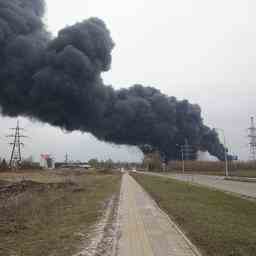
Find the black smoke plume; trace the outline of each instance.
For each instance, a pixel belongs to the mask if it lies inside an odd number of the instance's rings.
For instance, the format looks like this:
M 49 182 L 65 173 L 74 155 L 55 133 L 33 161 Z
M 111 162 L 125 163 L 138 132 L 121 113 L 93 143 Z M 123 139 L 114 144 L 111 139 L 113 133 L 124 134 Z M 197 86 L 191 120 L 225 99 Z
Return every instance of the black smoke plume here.
M 110 86 L 104 85 L 100 73 L 110 70 L 111 54 L 114 44 L 105 23 L 95 17 L 65 28 L 54 38 L 47 32 L 42 21 L 45 7 L 43 0 L 0 0 L 0 104 L 2 114 L 14 117 L 19 115 L 37 119 L 62 128 L 68 131 L 79 130 L 91 133 L 101 140 L 118 144 L 136 145 L 144 152 L 151 150 L 158 150 L 165 159 L 176 159 L 180 157 L 180 146 L 186 141 L 198 149 L 207 150 L 212 154 L 223 160 L 224 147 L 220 144 L 217 133 L 203 124 L 200 106 L 191 104 L 187 100 L 179 101 L 174 97 L 169 97 L 152 87 L 145 87 L 136 84 L 128 89 L 115 90 Z

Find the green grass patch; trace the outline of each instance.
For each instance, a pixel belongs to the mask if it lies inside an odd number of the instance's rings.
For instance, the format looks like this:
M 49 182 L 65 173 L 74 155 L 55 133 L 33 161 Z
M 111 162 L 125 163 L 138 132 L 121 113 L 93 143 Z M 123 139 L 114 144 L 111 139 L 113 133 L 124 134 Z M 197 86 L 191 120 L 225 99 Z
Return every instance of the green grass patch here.
M 4 189 L 0 186 L 0 255 L 6 255 L 31 256 L 40 255 L 69 256 L 77 253 L 79 249 L 83 244 L 85 237 L 89 233 L 92 226 L 102 214 L 104 204 L 111 196 L 119 194 L 121 175 L 108 174 L 104 175 L 95 173 L 85 174 L 81 173 L 57 174 L 50 173 L 26 174 L 21 182 L 13 185 L 10 189 Z M 7 179 L 10 183 L 10 174 Z
M 160 177 L 156 177 L 148 175 L 138 174 L 133 174 L 133 176 L 152 196 L 158 203 L 181 228 L 191 240 L 201 251 L 204 256 L 256 256 L 256 203 L 233 196 L 220 191 L 216 191 L 206 188 L 192 185 L 188 183 Z
M 232 176 L 243 177 L 256 178 L 256 170 L 237 170 L 235 171 L 231 171 L 230 174 Z

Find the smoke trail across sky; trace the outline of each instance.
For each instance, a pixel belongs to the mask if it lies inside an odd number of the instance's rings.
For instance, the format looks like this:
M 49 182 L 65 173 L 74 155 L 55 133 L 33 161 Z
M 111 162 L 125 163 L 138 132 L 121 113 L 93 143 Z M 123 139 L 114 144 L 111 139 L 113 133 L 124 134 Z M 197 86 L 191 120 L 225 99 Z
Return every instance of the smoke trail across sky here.
M 128 89 L 115 90 L 110 86 L 104 85 L 101 76 L 102 72 L 109 71 L 111 64 L 111 53 L 114 46 L 110 33 L 103 21 L 97 18 L 91 18 L 61 30 L 56 38 L 52 37 L 45 29 L 42 19 L 45 7 L 43 0 L 0 0 L 0 58 L 1 62 L 0 71 L 0 103 L 2 115 L 13 116 L 20 115 L 37 119 L 62 128 L 68 131 L 79 130 L 91 133 L 101 140 L 118 144 L 136 145 L 144 151 L 150 150 L 158 150 L 165 159 L 177 159 L 180 154 L 178 145 L 184 144 L 185 140 L 198 149 L 207 150 L 222 160 L 224 149 L 220 143 L 216 132 L 203 124 L 200 107 L 185 100 L 181 101 L 163 94 L 157 89 L 136 84 Z

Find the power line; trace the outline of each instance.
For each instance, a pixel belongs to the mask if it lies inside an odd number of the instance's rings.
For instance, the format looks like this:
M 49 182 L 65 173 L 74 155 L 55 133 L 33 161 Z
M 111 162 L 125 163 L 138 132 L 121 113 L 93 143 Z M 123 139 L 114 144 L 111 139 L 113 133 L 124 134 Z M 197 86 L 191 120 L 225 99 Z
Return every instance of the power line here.
M 22 157 L 21 150 L 21 146 L 25 147 L 24 146 L 24 144 L 21 140 L 21 138 L 25 138 L 28 137 L 24 135 L 20 132 L 25 130 L 19 126 L 19 119 L 17 122 L 17 126 L 14 128 L 10 128 L 10 130 L 13 130 L 13 133 L 6 136 L 6 137 L 11 138 L 13 138 L 13 142 L 9 143 L 12 147 L 11 155 L 9 164 L 10 168 L 18 168 L 21 163 Z

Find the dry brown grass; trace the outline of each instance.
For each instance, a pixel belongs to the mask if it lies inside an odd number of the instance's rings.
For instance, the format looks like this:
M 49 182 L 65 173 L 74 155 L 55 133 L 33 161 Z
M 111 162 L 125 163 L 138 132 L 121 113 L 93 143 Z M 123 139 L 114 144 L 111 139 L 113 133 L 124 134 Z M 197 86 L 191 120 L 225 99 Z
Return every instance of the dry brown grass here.
M 89 173 L 79 171 L 63 172 L 42 172 L 27 171 L 20 173 L 0 173 L 0 255 L 12 255 L 25 256 L 43 255 L 70 256 L 77 252 L 93 225 L 101 215 L 106 201 L 114 195 L 118 195 L 120 184 L 120 175 Z
M 19 182 L 25 180 L 29 180 L 42 183 L 49 183 L 60 182 L 64 182 L 65 180 L 64 176 L 59 173 L 52 171 L 42 171 L 44 170 L 38 171 L 32 170 L 29 170 L 25 171 L 17 171 L 1 172 L 0 175 L 0 180 L 3 180 L 11 182 Z
M 218 175 L 225 175 L 225 162 L 220 162 L 198 161 L 185 161 L 185 171 L 188 172 L 193 172 L 201 174 Z M 229 167 L 230 175 L 237 176 L 241 176 L 256 177 L 256 162 L 244 162 L 240 161 L 242 162 L 237 162 L 229 163 Z M 167 171 L 172 172 L 181 172 L 182 170 L 182 162 L 180 161 L 170 161 L 167 168 Z
M 200 172 L 221 172 L 223 171 L 225 167 L 225 163 L 224 162 L 220 162 L 194 161 L 185 161 L 185 170 L 189 171 Z M 168 165 L 168 171 L 181 171 L 182 169 L 182 162 L 180 161 L 170 161 Z

